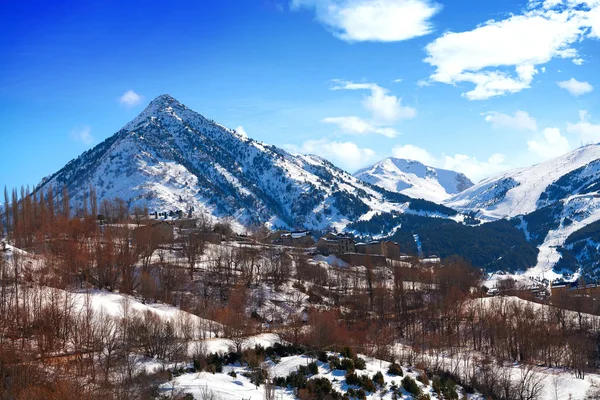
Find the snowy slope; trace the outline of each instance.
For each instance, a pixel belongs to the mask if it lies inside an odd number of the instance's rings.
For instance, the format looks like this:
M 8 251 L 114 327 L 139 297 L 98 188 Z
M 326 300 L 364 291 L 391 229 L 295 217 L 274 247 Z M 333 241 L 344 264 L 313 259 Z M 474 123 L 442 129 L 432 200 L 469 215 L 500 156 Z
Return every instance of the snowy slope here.
M 448 199 L 451 195 L 459 193 L 474 185 L 465 175 L 458 172 L 430 167 L 414 160 L 400 159 L 391 157 L 380 161 L 375 164 L 355 172 L 354 176 L 364 181 L 391 191 L 399 192 L 414 198 L 420 198 L 438 203 Z
M 565 200 L 565 206 L 559 227 L 549 231 L 543 243 L 538 247 L 540 251 L 538 255 L 538 261 L 535 267 L 528 271 L 528 275 L 538 276 L 542 275 L 549 279 L 558 278 L 556 272 L 552 272 L 553 268 L 558 262 L 562 256 L 558 250 L 558 248 L 564 245 L 566 240 L 571 234 L 592 223 L 600 220 L 600 196 L 594 195 L 576 195 Z M 569 222 L 565 223 L 566 218 Z
M 161 386 L 161 391 L 168 396 L 175 390 L 191 394 L 194 399 L 202 400 L 210 398 L 225 400 L 236 400 L 240 399 L 261 400 L 266 398 L 264 385 L 257 386 L 251 383 L 247 375 L 249 371 L 248 367 L 237 364 L 224 366 L 222 373 L 212 373 L 204 372 L 184 374 Z M 345 371 L 331 369 L 328 363 L 323 363 L 305 355 L 281 357 L 276 365 L 271 359 L 262 364 L 267 369 L 271 377 L 284 377 L 313 361 L 317 364 L 318 373 L 309 377 L 309 379 L 325 378 L 330 381 L 333 389 L 340 393 L 345 394 L 349 388 L 358 389 L 357 385 L 349 385 L 345 378 Z M 363 357 L 366 365 L 364 370 L 356 369 L 356 374 L 372 377 L 378 372 L 383 373 L 384 385 L 374 392 L 366 392 L 364 398 L 371 400 L 385 400 L 400 399 L 411 400 L 424 397 L 413 395 L 401 388 L 401 382 L 404 377 L 388 374 L 389 363 L 387 361 Z M 409 368 L 403 367 L 403 376 L 409 376 L 415 381 L 418 388 L 431 399 L 436 400 L 442 399 L 435 392 L 431 383 L 425 385 L 417 379 L 420 371 L 415 368 Z M 296 395 L 290 387 L 284 388 L 277 386 L 274 395 L 274 399 L 289 400 L 303 398 Z M 483 396 L 477 393 L 469 394 L 461 387 L 457 385 L 457 394 L 462 398 L 470 400 L 482 400 Z M 308 398 L 334 398 L 330 396 L 315 397 Z
M 445 205 L 455 209 L 468 212 L 473 211 L 485 218 L 496 219 L 511 217 L 527 214 L 551 203 L 578 193 L 582 185 L 577 182 L 577 177 L 572 177 L 569 182 L 564 182 L 561 186 L 564 190 L 561 196 L 553 193 L 551 185 L 564 176 L 583 167 L 579 174 L 589 176 L 593 180 L 599 177 L 597 163 L 592 162 L 600 160 L 600 145 L 589 145 L 577 149 L 560 157 L 530 167 L 513 170 L 484 180 L 447 200 Z M 594 168 L 586 168 L 591 162 Z
M 519 226 L 531 241 L 535 243 L 540 250 L 537 263 L 528 273 L 533 276 L 551 278 L 558 277 L 554 268 L 562 256 L 558 250 L 572 233 L 600 219 L 600 145 L 589 145 L 577 149 L 560 157 L 531 167 L 514 170 L 485 180 L 448 200 L 446 205 L 465 212 L 474 212 L 485 221 L 519 216 L 521 222 Z
M 402 212 L 410 207 L 410 198 L 365 183 L 336 167 L 320 157 L 309 155 L 292 155 L 278 148 L 247 138 L 191 110 L 167 94 L 157 98 L 137 117 L 114 135 L 69 163 L 62 169 L 44 180 L 38 187 L 45 190 L 51 185 L 57 194 L 64 185 L 69 189 L 72 207 L 81 207 L 84 192 L 90 185 L 95 186 L 99 200 L 120 197 L 132 208 L 137 205 L 147 205 L 150 211 L 187 210 L 193 207 L 195 213 L 203 212 L 218 217 L 232 217 L 243 225 L 263 223 L 279 226 L 315 228 L 334 226 L 339 229 L 369 213 L 397 211 Z

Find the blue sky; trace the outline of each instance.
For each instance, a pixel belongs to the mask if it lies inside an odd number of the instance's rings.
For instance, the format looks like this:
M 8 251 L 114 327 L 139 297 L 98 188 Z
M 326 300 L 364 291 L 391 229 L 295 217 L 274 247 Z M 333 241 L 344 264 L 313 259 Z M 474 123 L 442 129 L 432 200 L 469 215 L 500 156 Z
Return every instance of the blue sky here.
M 242 127 L 250 137 L 293 151 L 320 154 L 350 172 L 388 156 L 414 158 L 433 165 L 462 171 L 475 181 L 506 169 L 527 165 L 562 154 L 584 143 L 600 142 L 600 0 L 567 0 L 482 2 L 449 0 L 244 0 L 155 2 L 151 1 L 34 1 L 0 2 L 0 137 L 3 151 L 0 160 L 0 186 L 31 185 L 111 135 L 136 116 L 154 97 L 167 92 L 194 110 L 229 127 Z

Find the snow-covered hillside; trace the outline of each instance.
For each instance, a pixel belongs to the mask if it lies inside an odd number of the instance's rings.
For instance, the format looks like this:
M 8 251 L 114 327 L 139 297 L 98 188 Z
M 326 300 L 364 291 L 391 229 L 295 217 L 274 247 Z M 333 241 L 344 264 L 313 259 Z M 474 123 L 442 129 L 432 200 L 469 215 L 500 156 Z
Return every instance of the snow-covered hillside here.
M 453 171 L 431 167 L 414 160 L 401 159 L 390 157 L 358 171 L 352 175 L 371 184 L 379 186 L 387 190 L 402 193 L 414 198 L 420 198 L 438 203 L 448 199 L 451 195 L 459 193 L 474 185 L 464 174 Z
M 336 167 L 320 157 L 309 155 L 292 155 L 278 148 L 248 138 L 218 124 L 191 110 L 168 95 L 160 95 L 144 111 L 116 134 L 69 163 L 65 167 L 42 182 L 39 187 L 46 190 L 51 184 L 57 194 L 64 185 L 69 189 L 72 206 L 80 205 L 89 186 L 95 186 L 99 200 L 119 197 L 125 200 L 131 208 L 137 205 L 147 205 L 151 211 L 188 210 L 193 207 L 195 213 L 204 212 L 219 217 L 231 216 L 243 225 L 266 223 L 277 226 L 320 228 L 331 226 L 341 229 L 349 222 L 377 212 L 403 211 L 409 208 L 410 198 L 365 183 Z
M 530 241 L 534 242 L 540 250 L 537 265 L 528 273 L 553 279 L 556 275 L 551 271 L 562 256 L 558 249 L 563 246 L 569 235 L 600 219 L 600 145 L 587 145 L 562 156 L 534 166 L 510 171 L 483 181 L 446 201 L 447 206 L 466 212 L 473 212 L 484 220 L 519 217 L 521 221 L 519 226 L 525 233 Z
M 482 217 L 490 219 L 497 219 L 517 216 L 530 213 L 553 202 L 562 200 L 586 190 L 586 186 L 599 179 L 598 164 L 600 157 L 600 145 L 589 145 L 577 149 L 560 157 L 529 167 L 512 170 L 484 180 L 447 200 L 444 204 L 460 211 L 475 212 Z

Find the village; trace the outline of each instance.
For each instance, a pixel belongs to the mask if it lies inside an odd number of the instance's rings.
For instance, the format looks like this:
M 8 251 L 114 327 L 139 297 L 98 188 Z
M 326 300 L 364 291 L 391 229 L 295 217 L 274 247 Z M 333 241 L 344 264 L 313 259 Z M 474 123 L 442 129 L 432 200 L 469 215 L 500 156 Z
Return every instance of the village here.
M 270 231 L 262 229 L 252 234 L 238 234 L 226 223 L 218 223 L 212 226 L 202 218 L 192 218 L 191 213 L 185 214 L 181 211 L 153 213 L 145 220 L 133 216 L 129 217 L 137 221 L 132 225 L 131 236 L 132 244 L 150 240 L 156 248 L 185 242 L 190 236 L 201 242 L 218 245 L 224 242 L 229 242 L 247 246 L 261 246 L 287 248 L 293 251 L 300 251 L 311 256 L 333 257 L 335 265 L 382 267 L 393 265 L 416 266 L 439 265 L 442 260 L 436 255 L 423 256 L 409 255 L 402 252 L 398 243 L 388 240 L 357 241 L 351 235 L 335 232 L 327 232 L 317 237 L 310 230 L 300 230 L 296 231 L 281 229 Z M 600 297 L 600 286 L 596 283 L 587 283 L 583 280 L 546 282 L 517 280 L 498 271 L 494 284 L 484 290 L 487 297 L 500 296 L 514 296 L 525 299 L 546 302 L 551 295 L 555 298 L 568 296 Z

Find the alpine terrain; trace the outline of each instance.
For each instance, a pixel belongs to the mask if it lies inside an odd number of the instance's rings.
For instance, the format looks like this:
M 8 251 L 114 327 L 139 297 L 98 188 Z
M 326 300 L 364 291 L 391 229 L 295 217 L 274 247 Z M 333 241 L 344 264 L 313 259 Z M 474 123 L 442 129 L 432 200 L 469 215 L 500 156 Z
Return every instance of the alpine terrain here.
M 471 213 L 484 220 L 511 219 L 526 235 L 529 241 L 540 249 L 536 267 L 530 272 L 552 278 L 552 268 L 560 272 L 573 272 L 581 265 L 584 273 L 596 275 L 593 271 L 600 266 L 598 228 L 600 217 L 600 144 L 584 146 L 557 158 L 530 167 L 513 170 L 485 180 L 447 200 L 445 205 L 466 213 Z
M 342 230 L 349 222 L 367 218 L 379 212 L 421 213 L 420 208 L 434 209 L 454 213 L 445 207 L 414 201 L 404 195 L 388 191 L 361 181 L 321 158 L 313 155 L 292 155 L 281 149 L 250 139 L 198 114 L 168 95 L 161 95 L 151 102 L 143 112 L 114 135 L 69 163 L 58 172 L 44 179 L 37 189 L 55 188 L 55 194 L 64 186 L 68 189 L 73 207 L 83 202 L 85 192 L 90 185 L 96 188 L 98 201 L 119 197 L 127 202 L 131 209 L 135 206 L 146 206 L 151 210 L 177 210 L 201 212 L 218 217 L 232 217 L 242 225 L 267 223 L 267 225 L 321 229 L 332 226 Z
M 420 198 L 435 202 L 441 202 L 471 187 L 473 184 L 464 174 L 453 171 L 427 166 L 418 161 L 389 157 L 354 173 L 354 176 L 364 181 L 391 191 L 399 192 L 414 198 Z

